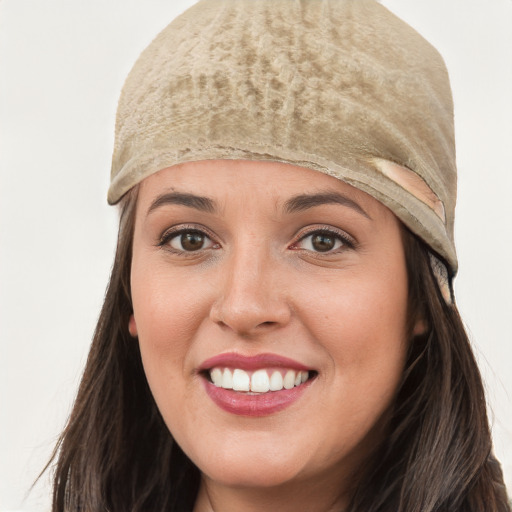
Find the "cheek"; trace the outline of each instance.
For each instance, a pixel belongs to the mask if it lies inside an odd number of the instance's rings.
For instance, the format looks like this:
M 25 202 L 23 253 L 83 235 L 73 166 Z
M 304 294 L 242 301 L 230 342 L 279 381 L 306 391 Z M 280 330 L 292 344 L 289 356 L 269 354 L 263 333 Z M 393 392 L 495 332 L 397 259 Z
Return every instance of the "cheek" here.
M 372 276 L 368 274 L 363 278 L 356 276 L 352 279 L 347 278 L 334 288 L 331 283 L 323 287 L 323 292 L 309 296 L 303 315 L 316 341 L 328 354 L 331 362 L 328 375 L 332 375 L 335 392 L 348 403 L 361 410 L 366 409 L 369 415 L 377 414 L 388 406 L 393 397 L 401 377 L 407 350 L 407 280 L 403 271 Z
M 301 316 L 308 318 L 308 322 L 314 325 L 319 339 L 331 340 L 333 350 L 337 347 L 352 348 L 357 352 L 365 346 L 373 346 L 377 350 L 384 350 L 387 345 L 398 345 L 406 337 L 407 315 L 407 283 L 405 275 L 400 275 L 396 280 L 389 277 L 374 277 L 369 274 L 362 278 L 358 275 L 349 276 L 336 282 L 316 283 L 316 289 L 304 297 Z M 295 294 L 301 294 L 300 289 Z
M 133 307 L 139 338 L 148 343 L 153 350 L 173 353 L 178 353 L 188 345 L 188 339 L 202 319 L 207 308 L 204 290 L 200 290 L 195 282 L 181 278 L 179 273 L 175 276 L 163 265 L 160 269 L 158 263 L 153 265 L 151 270 L 147 270 L 134 259 L 131 278 Z
M 194 379 L 190 379 L 190 354 L 193 343 L 192 334 L 195 330 L 194 324 L 198 316 L 193 314 L 194 307 L 189 305 L 183 296 L 172 293 L 172 289 L 152 285 L 150 281 L 145 281 L 143 287 L 151 288 L 151 293 L 139 295 L 141 299 L 138 303 L 135 298 L 142 289 L 134 288 L 134 311 L 139 333 L 138 337 L 143 367 L 151 392 L 168 430 L 180 439 L 186 437 L 183 432 L 184 424 L 190 426 L 201 421 L 196 410 L 191 405 L 197 403 L 197 389 L 194 389 Z
M 203 307 L 197 293 L 192 293 L 190 286 L 185 286 L 166 272 L 159 270 L 158 265 L 153 265 L 149 272 L 134 259 L 131 282 L 134 316 L 144 370 L 153 395 L 161 411 L 167 411 L 170 407 L 179 406 L 186 393 L 185 377 L 189 371 L 187 363 L 193 338 L 202 317 L 200 313 Z

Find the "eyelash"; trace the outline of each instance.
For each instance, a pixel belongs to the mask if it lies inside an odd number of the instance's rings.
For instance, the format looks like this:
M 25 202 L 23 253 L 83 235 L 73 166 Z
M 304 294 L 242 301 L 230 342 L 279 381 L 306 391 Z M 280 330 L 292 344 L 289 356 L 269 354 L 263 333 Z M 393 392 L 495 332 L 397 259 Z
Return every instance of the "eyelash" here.
M 330 227 L 311 227 L 306 233 L 302 233 L 300 237 L 287 248 L 293 250 L 304 250 L 318 255 L 327 254 L 335 254 L 348 249 L 354 249 L 356 246 L 356 241 L 350 236 L 344 232 L 336 230 Z M 218 248 L 219 244 L 214 241 L 214 236 L 207 231 L 204 227 L 192 226 L 183 226 L 168 230 L 162 234 L 157 245 L 159 247 L 165 247 L 170 251 L 178 254 L 187 255 L 192 255 L 206 249 Z M 202 247 L 196 250 L 192 250 L 188 251 L 175 248 L 170 245 L 171 241 L 185 234 L 198 234 L 211 241 L 212 246 L 206 248 Z M 318 251 L 297 247 L 300 243 L 316 235 L 323 235 L 335 239 L 335 241 L 341 242 L 341 246 L 323 251 Z
M 298 250 L 306 250 L 315 254 L 322 255 L 336 254 L 348 249 L 356 249 L 356 242 L 353 238 L 343 231 L 339 231 L 330 227 L 314 227 L 309 229 L 306 233 L 301 234 L 300 238 L 290 246 L 291 249 Z M 323 251 L 316 251 L 308 249 L 302 249 L 296 245 L 315 235 L 323 235 L 334 238 L 337 241 L 341 242 L 341 246 L 336 248 Z
M 183 250 L 175 248 L 170 245 L 171 241 L 185 234 L 198 234 L 211 241 L 212 247 L 207 248 L 217 248 L 218 243 L 214 242 L 214 238 L 204 227 L 192 226 L 181 226 L 178 228 L 172 228 L 163 233 L 157 244 L 158 247 L 163 247 L 172 252 L 183 255 L 193 255 L 194 253 L 198 253 L 205 249 L 202 247 L 194 251 Z

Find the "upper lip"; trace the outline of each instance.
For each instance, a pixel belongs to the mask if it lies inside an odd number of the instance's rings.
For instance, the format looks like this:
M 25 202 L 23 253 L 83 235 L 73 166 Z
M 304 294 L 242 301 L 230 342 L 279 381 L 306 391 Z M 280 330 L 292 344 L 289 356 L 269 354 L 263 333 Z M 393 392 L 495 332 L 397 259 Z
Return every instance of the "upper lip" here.
M 312 369 L 292 359 L 272 353 L 265 353 L 248 356 L 230 352 L 217 355 L 204 361 L 199 367 L 199 371 L 203 371 L 211 369 L 215 367 L 226 367 L 245 370 L 249 371 L 254 370 L 271 367 L 278 367 L 298 370 L 309 371 Z

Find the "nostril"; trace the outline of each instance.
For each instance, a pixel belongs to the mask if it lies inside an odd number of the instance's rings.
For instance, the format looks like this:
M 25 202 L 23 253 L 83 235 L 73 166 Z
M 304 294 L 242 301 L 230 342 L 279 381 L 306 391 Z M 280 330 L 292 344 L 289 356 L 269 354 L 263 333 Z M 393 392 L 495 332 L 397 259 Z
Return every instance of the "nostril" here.
M 270 329 L 285 325 L 289 320 L 291 315 L 290 309 L 285 301 L 272 301 L 261 298 L 261 300 L 255 300 L 259 297 L 248 297 L 235 293 L 236 289 L 230 296 L 221 298 L 211 306 L 210 315 L 210 319 L 221 328 L 228 328 L 240 334 L 245 335 L 253 334 L 257 331 L 267 331 Z

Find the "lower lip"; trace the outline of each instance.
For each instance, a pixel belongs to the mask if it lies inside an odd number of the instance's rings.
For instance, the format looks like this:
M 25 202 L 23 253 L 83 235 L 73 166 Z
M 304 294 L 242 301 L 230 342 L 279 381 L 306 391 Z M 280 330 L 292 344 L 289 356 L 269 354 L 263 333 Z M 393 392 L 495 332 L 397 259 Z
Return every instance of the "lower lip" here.
M 230 413 L 238 415 L 255 417 L 269 415 L 280 411 L 291 405 L 298 400 L 309 387 L 311 380 L 291 389 L 257 394 L 250 394 L 231 390 L 218 387 L 206 380 L 204 380 L 207 393 L 214 403 L 222 409 Z

